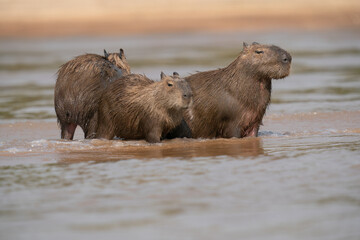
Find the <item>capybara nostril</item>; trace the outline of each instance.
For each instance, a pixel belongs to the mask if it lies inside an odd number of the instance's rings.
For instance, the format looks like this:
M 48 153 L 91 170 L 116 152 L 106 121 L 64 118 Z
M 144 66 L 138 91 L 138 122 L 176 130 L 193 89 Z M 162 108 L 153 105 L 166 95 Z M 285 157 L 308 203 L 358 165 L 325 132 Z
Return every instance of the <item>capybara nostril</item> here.
M 289 61 L 288 56 L 285 54 L 283 54 L 282 59 L 283 64 L 284 63 L 288 63 Z
M 282 62 L 285 63 L 291 63 L 291 61 L 292 59 L 290 54 L 284 53 L 282 56 Z

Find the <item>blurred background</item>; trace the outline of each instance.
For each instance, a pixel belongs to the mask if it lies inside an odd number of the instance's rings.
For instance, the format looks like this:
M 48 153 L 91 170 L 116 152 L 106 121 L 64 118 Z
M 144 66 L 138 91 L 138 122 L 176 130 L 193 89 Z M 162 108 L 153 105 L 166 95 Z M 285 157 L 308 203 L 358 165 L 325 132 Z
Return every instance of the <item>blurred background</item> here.
M 143 73 L 155 80 L 159 79 L 160 70 L 170 74 L 177 70 L 183 77 L 195 72 L 226 66 L 233 61 L 241 50 L 243 41 L 251 43 L 255 41 L 265 44 L 275 44 L 289 51 L 293 56 L 292 72 L 286 81 L 276 81 L 270 111 L 277 113 L 299 111 L 311 111 L 354 110 L 354 101 L 358 101 L 359 86 L 360 38 L 360 2 L 355 0 L 298 1 L 266 0 L 191 0 L 176 1 L 160 0 L 150 1 L 142 0 L 122 1 L 100 0 L 65 0 L 61 1 L 43 0 L 0 0 L 0 121 L 28 119 L 55 119 L 53 104 L 53 89 L 58 68 L 64 63 L 76 56 L 86 53 L 102 54 L 104 48 L 109 52 L 116 52 L 123 48 L 134 73 Z M 308 102 L 314 103 L 310 109 Z
M 177 239 L 265 239 L 269 240 L 288 239 L 343 239 L 358 240 L 360 235 L 360 160 L 360 0 L 184 0 L 180 1 L 162 0 L 113 0 L 0 0 L 0 239 Z M 177 139 L 150 146 L 142 141 L 124 141 L 84 140 L 80 127 L 76 132 L 75 141 L 62 141 L 57 127 L 53 101 L 54 87 L 59 67 L 76 56 L 88 53 L 118 52 L 123 47 L 133 73 L 142 73 L 155 80 L 159 80 L 161 70 L 170 75 L 175 70 L 182 76 L 227 66 L 238 56 L 244 42 L 278 45 L 292 55 L 291 75 L 282 80 L 273 81 L 271 102 L 258 138 L 205 140 Z
M 1 0 L 0 17 L 0 36 L 49 36 L 82 35 L 94 36 L 105 35 L 126 35 L 130 33 L 165 33 L 202 31 L 247 30 L 258 30 L 291 29 L 295 28 L 310 29 L 342 27 L 359 27 L 360 23 L 359 9 L 360 3 L 355 0 L 327 0 L 323 1 L 297 0 L 292 1 L 276 0 L 187 0 L 180 1 L 168 0 L 155 0 L 151 1 L 141 0 L 126 1 L 102 0 L 65 0 L 61 1 L 47 0 Z

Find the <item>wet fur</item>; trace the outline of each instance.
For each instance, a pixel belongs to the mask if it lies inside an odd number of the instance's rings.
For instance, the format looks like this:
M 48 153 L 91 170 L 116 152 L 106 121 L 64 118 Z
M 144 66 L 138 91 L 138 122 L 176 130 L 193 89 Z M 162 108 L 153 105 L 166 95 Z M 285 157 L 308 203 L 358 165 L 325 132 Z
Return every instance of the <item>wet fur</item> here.
M 97 138 L 101 138 L 112 139 L 116 136 L 125 139 L 144 139 L 150 143 L 158 142 L 171 130 L 181 123 L 183 116 L 183 111 L 192 103 L 192 92 L 187 82 L 183 79 L 176 77 L 162 76 L 161 81 L 157 82 L 153 81 L 142 75 L 132 74 L 123 77 L 111 83 L 103 94 L 100 105 L 98 126 L 97 133 Z M 170 81 L 173 86 L 167 86 Z
M 255 43 L 249 46 L 244 43 L 244 48 L 236 60 L 226 67 L 221 69 L 197 73 L 184 79 L 190 84 L 194 95 L 194 102 L 191 114 L 188 110 L 184 115 L 185 120 L 195 138 L 216 138 L 221 137 L 225 138 L 238 137 L 257 136 L 263 117 L 270 102 L 272 85 L 271 80 L 283 78 L 289 74 L 291 61 L 291 55 L 279 47 L 273 46 L 262 45 Z
M 87 54 L 79 56 L 61 66 L 58 72 L 58 76 L 55 87 L 54 101 L 55 105 L 55 109 L 58 121 L 61 128 L 61 138 L 66 139 L 73 139 L 74 134 L 77 124 L 83 129 L 85 138 L 93 138 L 97 125 L 97 113 L 100 99 L 103 90 L 109 83 L 125 74 L 130 74 L 130 69 L 123 54 L 123 61 L 118 53 L 111 53 L 105 57 L 94 54 Z

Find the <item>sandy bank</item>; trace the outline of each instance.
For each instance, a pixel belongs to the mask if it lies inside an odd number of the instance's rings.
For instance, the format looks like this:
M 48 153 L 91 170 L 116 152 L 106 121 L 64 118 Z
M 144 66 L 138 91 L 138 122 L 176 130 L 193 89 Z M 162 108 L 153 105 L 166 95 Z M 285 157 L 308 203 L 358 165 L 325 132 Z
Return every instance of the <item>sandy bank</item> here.
M 267 1 L 263 0 L 249 1 L 212 0 L 208 1 L 203 0 L 187 1 L 166 1 L 162 0 L 152 1 L 137 0 L 132 2 L 116 1 L 73 1 L 65 0 L 60 2 L 35 0 L 31 1 L 20 0 L 0 3 L 0 37 L 34 37 L 74 35 L 124 35 L 129 34 L 183 32 L 198 31 L 265 30 L 292 29 L 307 29 L 348 28 L 359 29 L 360 23 L 360 4 L 356 1 L 346 1 L 330 0 L 317 3 L 308 0 L 287 2 L 279 0 Z

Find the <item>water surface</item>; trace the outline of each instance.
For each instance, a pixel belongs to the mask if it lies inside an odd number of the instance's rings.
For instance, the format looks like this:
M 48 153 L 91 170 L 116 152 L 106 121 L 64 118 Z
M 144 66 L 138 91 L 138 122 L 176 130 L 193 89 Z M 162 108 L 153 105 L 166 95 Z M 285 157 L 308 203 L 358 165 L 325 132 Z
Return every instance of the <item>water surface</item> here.
M 203 33 L 195 34 L 89 38 L 85 37 L 50 39 L 0 39 L 0 239 L 253 239 L 360 239 L 360 34 L 355 31 L 342 30 L 325 32 Z M 144 141 L 100 140 L 84 140 L 80 129 L 76 131 L 75 141 L 60 140 L 53 105 L 53 90 L 58 67 L 75 56 L 88 52 L 102 54 L 104 47 L 109 53 L 124 48 L 133 72 L 142 73 L 156 80 L 160 78 L 160 71 L 171 74 L 174 70 L 185 76 L 191 73 L 227 66 L 241 50 L 243 41 L 279 45 L 293 55 L 291 75 L 286 79 L 273 82 L 272 102 L 268 110 L 258 138 L 236 139 L 176 139 L 150 145 Z

